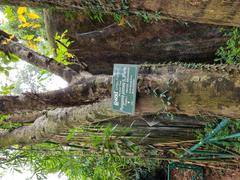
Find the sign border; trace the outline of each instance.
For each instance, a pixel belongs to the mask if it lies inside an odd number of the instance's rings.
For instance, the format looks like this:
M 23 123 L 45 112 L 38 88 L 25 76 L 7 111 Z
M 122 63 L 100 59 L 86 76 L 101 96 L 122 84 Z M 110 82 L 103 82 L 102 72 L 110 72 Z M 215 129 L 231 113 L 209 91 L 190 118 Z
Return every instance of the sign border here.
M 133 112 L 128 112 L 117 110 L 113 108 L 113 86 L 112 88 L 111 95 L 111 102 L 112 110 L 116 112 L 119 112 L 131 115 L 134 115 L 135 113 L 136 107 L 136 103 L 137 87 L 138 75 L 139 69 L 139 65 L 135 64 L 137 65 L 133 64 L 114 64 L 113 70 L 112 81 L 112 86 L 114 85 L 113 84 L 114 70 L 115 66 L 120 66 L 124 67 L 126 66 L 131 67 L 135 67 L 136 69 L 135 75 L 137 80 L 135 81 L 133 85 L 135 88 L 134 87 L 134 92 L 135 96 L 133 98 L 134 105 L 133 110 Z

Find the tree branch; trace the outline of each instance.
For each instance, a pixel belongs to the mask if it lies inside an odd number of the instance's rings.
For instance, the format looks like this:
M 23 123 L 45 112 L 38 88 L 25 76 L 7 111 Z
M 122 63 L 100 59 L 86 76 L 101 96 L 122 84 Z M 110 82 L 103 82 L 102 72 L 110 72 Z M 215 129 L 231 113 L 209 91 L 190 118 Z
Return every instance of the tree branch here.
M 33 111 L 35 112 L 21 113 L 15 113 L 9 116 L 9 118 L 5 120 L 5 122 L 20 123 L 30 123 L 34 122 L 37 118 L 45 114 L 47 112 L 45 111 Z
M 120 113 L 114 112 L 111 109 L 111 101 L 112 100 L 108 99 L 101 102 L 90 105 L 80 106 L 82 107 L 59 108 L 48 112 L 44 115 L 40 117 L 31 125 L 18 128 L 12 131 L 7 131 L 0 133 L 0 147 L 4 147 L 16 144 L 27 144 L 38 143 L 46 141 L 56 134 L 60 132 L 64 129 L 74 127 L 77 125 L 79 126 L 89 124 L 93 122 L 98 119 L 99 120 L 120 115 Z
M 44 93 L 25 93 L 19 96 L 0 96 L 0 113 L 6 114 L 19 112 L 38 111 L 53 108 L 60 107 L 81 106 L 79 105 L 89 104 L 107 97 L 110 97 L 111 93 L 111 76 L 104 76 L 91 77 L 83 81 L 82 75 L 79 82 L 62 89 L 48 92 Z
M 0 31 L 0 50 L 6 53 L 10 53 L 14 54 L 23 60 L 39 68 L 45 69 L 52 73 L 57 75 L 61 77 L 67 81 L 67 82 L 71 82 L 72 78 L 77 75 L 80 71 L 84 71 L 83 67 L 79 65 L 80 66 L 78 68 L 79 72 L 72 69 L 67 66 L 64 65 L 57 62 L 52 58 L 47 57 L 36 52 L 16 41 L 11 40 L 6 37 L 10 37 L 10 35 L 6 36 L 7 33 L 1 30 Z M 2 42 L 8 42 L 6 43 L 2 44 L 4 43 Z

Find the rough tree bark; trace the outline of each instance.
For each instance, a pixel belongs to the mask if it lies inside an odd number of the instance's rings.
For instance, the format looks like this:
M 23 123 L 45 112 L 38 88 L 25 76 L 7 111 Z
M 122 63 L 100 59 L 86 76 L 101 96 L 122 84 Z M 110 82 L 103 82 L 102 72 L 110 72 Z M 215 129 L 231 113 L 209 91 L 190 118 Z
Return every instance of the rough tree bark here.
M 24 112 L 17 113 L 11 114 L 6 120 L 5 118 L 4 122 L 17 123 L 32 123 L 39 117 L 45 114 L 48 111 L 33 111 L 28 113 Z
M 111 77 L 102 75 L 103 76 L 91 77 L 84 81 L 78 81 L 67 87 L 63 89 L 41 93 L 24 93 L 18 96 L 0 96 L 0 113 L 6 114 L 10 113 L 19 112 L 24 112 L 38 110 L 36 111 L 60 107 L 64 107 L 77 106 L 81 105 L 88 104 L 98 101 L 106 97 L 109 97 L 111 93 Z M 82 78 L 81 74 L 80 75 Z
M 212 25 L 206 25 L 190 23 L 186 24 L 169 20 L 160 20 L 159 22 L 149 23 L 144 23 L 141 18 L 133 17 L 128 17 L 127 19 L 131 26 L 127 25 L 123 26 L 117 26 L 113 19 L 110 17 L 104 19 L 104 23 L 95 22 L 85 15 L 77 14 L 71 19 L 65 17 L 63 11 L 57 10 L 45 10 L 45 23 L 47 27 L 47 34 L 49 34 L 49 40 L 53 40 L 56 32 L 62 33 L 66 29 L 68 29 L 68 35 L 74 42 L 69 51 L 75 54 L 80 60 L 88 65 L 88 71 L 94 74 L 111 74 L 112 70 L 113 64 L 117 63 L 128 64 L 137 64 L 150 63 L 154 64 L 167 62 L 171 61 L 213 63 L 216 51 L 220 46 L 224 46 L 226 39 L 219 30 L 219 27 Z
M 239 13 L 240 2 L 237 0 L 232 1 L 216 0 L 189 0 L 185 1 L 177 0 L 173 1 L 157 0 L 133 0 L 126 3 L 129 7 L 129 12 L 134 13 L 139 10 L 146 10 L 151 12 L 160 11 L 163 16 L 190 21 L 213 24 L 233 26 L 240 26 L 240 11 Z M 1 4 L 7 5 L 6 4 L 27 6 L 40 7 L 50 7 L 52 6 L 67 9 L 72 9 L 83 10 L 89 7 L 89 2 L 94 8 L 94 5 L 99 4 L 99 1 L 93 0 L 89 1 L 81 0 L 43 0 L 39 1 L 31 0 L 2 0 Z M 114 3 L 111 3 L 107 1 L 103 1 L 102 6 L 109 11 L 113 11 L 117 9 L 121 9 L 122 1 L 118 1 Z
M 210 114 L 235 118 L 240 118 L 240 97 L 239 72 L 240 70 L 239 65 L 233 66 L 235 65 L 192 65 L 190 66 L 186 64 L 166 64 L 164 65 L 146 65 L 140 66 L 139 80 L 138 85 L 138 95 L 136 109 L 138 113 L 155 112 L 171 112 L 181 114 L 193 115 L 204 114 Z M 1 112 L 10 112 L 16 110 L 41 110 L 52 107 L 59 107 L 88 104 L 111 96 L 111 76 L 94 76 L 72 85 L 65 89 L 46 93 L 15 97 L 8 96 L 6 97 L 2 97 L 1 106 Z M 162 99 L 160 95 L 164 93 L 166 97 Z
M 60 108 L 46 112 L 42 116 L 38 117 L 32 125 L 20 127 L 14 130 L 1 132 L 0 139 L 0 147 L 4 147 L 16 144 L 27 145 L 25 144 L 41 143 L 47 141 L 51 141 L 64 144 L 67 144 L 66 137 L 58 136 L 57 134 L 64 132 L 69 128 L 78 127 L 94 124 L 106 124 L 110 122 L 114 125 L 117 124 L 122 127 L 132 127 L 131 131 L 125 136 L 131 136 L 133 140 L 141 144 L 153 143 L 170 142 L 189 140 L 193 139 L 195 131 L 203 126 L 205 122 L 197 120 L 195 118 L 182 115 L 174 120 L 169 121 L 167 115 L 159 115 L 155 114 L 142 116 L 130 116 L 111 111 L 111 99 L 106 99 L 98 103 L 95 103 L 78 107 Z M 81 144 L 86 136 L 83 132 L 77 144 Z
M 52 136 L 60 132 L 65 128 L 75 127 L 76 126 L 89 124 L 94 121 L 116 116 L 120 116 L 120 114 L 112 111 L 109 105 L 110 101 L 109 99 L 101 102 L 90 105 L 88 105 L 81 107 L 62 108 L 49 111 L 44 115 L 37 118 L 33 124 L 29 126 L 24 126 L 16 129 L 12 131 L 6 131 L 1 133 L 0 140 L 0 147 L 3 147 L 15 144 L 27 144 L 38 143 L 43 142 L 47 140 Z

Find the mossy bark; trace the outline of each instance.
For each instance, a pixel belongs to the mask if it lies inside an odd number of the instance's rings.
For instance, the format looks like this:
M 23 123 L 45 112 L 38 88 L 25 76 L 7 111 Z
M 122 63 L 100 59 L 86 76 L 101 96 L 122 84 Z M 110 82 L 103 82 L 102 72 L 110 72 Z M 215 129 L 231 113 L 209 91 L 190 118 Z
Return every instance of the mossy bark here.
M 129 6 L 129 12 L 135 12 L 143 10 L 152 12 L 159 11 L 161 12 L 162 16 L 166 16 L 187 21 L 191 21 L 195 22 L 212 24 L 234 26 L 240 26 L 240 11 L 239 13 L 240 2 L 237 0 L 230 1 L 218 0 L 189 0 L 185 1 L 179 0 L 172 1 L 160 0 L 133 0 L 128 3 L 124 4 Z M 94 5 L 99 4 L 99 1 L 89 1 L 87 2 L 83 0 L 43 0 L 39 1 L 33 0 L 3 0 L 1 3 L 5 5 L 16 5 L 38 7 L 54 7 L 67 9 L 86 10 L 86 8 L 94 8 Z M 123 4 L 121 0 L 113 3 L 104 1 L 101 5 L 103 6 L 103 9 L 107 9 L 109 11 L 116 11 L 116 9 L 120 9 Z M 90 7 L 89 4 L 93 4 Z

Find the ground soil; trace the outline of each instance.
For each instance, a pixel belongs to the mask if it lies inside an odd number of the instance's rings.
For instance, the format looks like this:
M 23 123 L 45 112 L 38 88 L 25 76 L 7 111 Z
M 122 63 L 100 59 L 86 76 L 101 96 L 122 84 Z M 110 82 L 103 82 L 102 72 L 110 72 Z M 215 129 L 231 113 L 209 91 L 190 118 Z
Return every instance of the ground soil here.
M 207 168 L 206 170 L 205 168 L 205 180 L 240 180 L 240 169 L 231 170 L 229 169 L 219 170 Z M 193 173 L 188 171 L 176 170 L 175 170 L 172 175 L 174 180 L 191 180 L 192 175 Z

